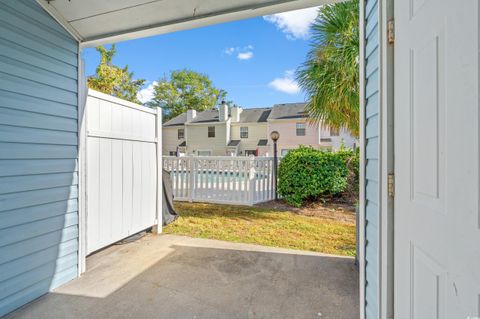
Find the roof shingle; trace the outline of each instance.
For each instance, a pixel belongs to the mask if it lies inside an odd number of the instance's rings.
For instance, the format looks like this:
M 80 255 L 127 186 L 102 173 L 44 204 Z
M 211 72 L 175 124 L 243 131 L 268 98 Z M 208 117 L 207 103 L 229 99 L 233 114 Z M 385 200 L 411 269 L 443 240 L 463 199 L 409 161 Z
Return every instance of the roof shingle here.
M 269 117 L 269 119 L 289 119 L 304 118 L 308 116 L 305 110 L 306 103 L 289 103 L 285 104 L 278 104 L 274 105 Z
M 277 104 L 272 107 L 274 108 L 257 108 L 243 109 L 240 115 L 239 123 L 264 123 L 271 119 L 279 120 L 280 119 L 290 119 L 303 118 L 307 117 L 305 110 L 306 103 L 288 103 L 286 104 Z M 201 112 L 197 112 L 197 116 L 189 123 L 213 123 L 219 121 L 219 113 L 217 109 L 212 109 Z M 184 125 L 187 119 L 187 115 L 186 112 L 164 123 L 164 127 L 173 126 Z

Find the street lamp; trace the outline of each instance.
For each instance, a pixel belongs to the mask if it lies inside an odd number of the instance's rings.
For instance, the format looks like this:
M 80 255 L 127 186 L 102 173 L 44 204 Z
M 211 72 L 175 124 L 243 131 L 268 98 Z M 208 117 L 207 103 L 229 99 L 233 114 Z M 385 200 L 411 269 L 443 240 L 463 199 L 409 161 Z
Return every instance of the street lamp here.
M 278 131 L 272 131 L 270 135 L 271 138 L 273 142 L 274 164 L 273 162 L 274 168 L 274 182 L 275 196 L 275 200 L 279 199 L 278 198 L 277 189 L 277 174 L 278 166 L 277 147 L 277 142 L 280 137 L 280 135 Z

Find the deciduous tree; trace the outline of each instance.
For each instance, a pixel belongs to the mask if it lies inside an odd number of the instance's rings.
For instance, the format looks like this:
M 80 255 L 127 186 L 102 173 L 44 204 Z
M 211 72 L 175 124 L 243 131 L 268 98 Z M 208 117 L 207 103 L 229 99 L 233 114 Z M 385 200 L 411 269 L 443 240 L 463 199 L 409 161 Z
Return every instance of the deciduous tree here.
M 154 89 L 154 99 L 147 104 L 152 107 L 162 107 L 164 111 L 164 120 L 170 119 L 184 112 L 188 109 L 193 109 L 199 111 L 203 111 L 212 109 L 222 100 L 226 98 L 226 91 L 213 86 L 212 82 L 207 75 L 203 74 L 187 69 L 171 71 L 168 77 L 166 76 L 159 80 Z
M 116 53 L 116 48 L 113 44 L 109 50 L 102 46 L 97 47 L 96 50 L 100 53 L 101 59 L 96 71 L 95 75 L 88 78 L 88 84 L 89 88 L 126 100 L 136 103 L 142 103 L 137 99 L 137 94 L 145 82 L 143 79 L 133 79 L 134 74 L 128 70 L 128 65 L 123 68 L 113 65 L 112 60 Z

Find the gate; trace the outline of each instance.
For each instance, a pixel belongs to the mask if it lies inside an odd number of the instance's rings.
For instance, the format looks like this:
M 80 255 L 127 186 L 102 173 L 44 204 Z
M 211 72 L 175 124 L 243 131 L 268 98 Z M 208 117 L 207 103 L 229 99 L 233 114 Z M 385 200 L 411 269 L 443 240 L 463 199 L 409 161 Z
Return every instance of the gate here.
M 87 127 L 87 163 L 86 174 L 87 178 L 86 249 L 88 254 L 152 226 L 158 223 L 157 208 L 161 201 L 157 202 L 161 180 L 157 171 L 157 159 L 161 149 L 161 115 L 155 110 L 137 105 L 90 89 L 86 105 Z

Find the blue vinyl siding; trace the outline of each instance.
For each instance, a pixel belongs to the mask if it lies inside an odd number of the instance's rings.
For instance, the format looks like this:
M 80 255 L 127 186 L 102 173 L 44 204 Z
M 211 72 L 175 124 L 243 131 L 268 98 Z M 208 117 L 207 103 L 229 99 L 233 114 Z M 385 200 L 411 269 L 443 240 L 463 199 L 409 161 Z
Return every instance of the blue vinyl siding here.
M 77 128 L 77 79 L 78 43 L 33 0 L 0 0 L 0 316 L 5 314 L 42 295 L 54 288 L 76 277 L 78 272 L 78 219 Z
M 379 213 L 379 122 L 379 55 L 378 0 L 366 0 L 365 7 L 365 84 L 365 143 L 365 155 L 366 159 L 365 176 L 365 217 L 366 221 L 365 232 L 366 243 L 365 250 L 365 262 L 366 260 L 365 273 L 366 282 L 365 291 L 365 319 L 379 319 Z

